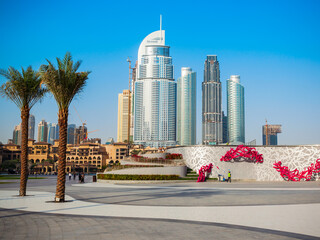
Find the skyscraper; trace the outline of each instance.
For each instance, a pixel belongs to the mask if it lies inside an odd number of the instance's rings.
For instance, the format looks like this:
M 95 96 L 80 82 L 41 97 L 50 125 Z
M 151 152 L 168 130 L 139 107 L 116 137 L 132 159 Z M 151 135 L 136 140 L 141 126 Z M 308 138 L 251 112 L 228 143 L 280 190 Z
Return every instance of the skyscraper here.
M 59 124 L 56 124 L 55 127 L 55 140 L 59 139 Z
M 128 141 L 128 136 L 130 129 L 128 129 L 129 119 L 128 120 L 129 110 L 129 103 L 132 101 L 129 101 L 130 94 L 129 90 L 123 90 L 123 93 L 120 93 L 118 96 L 118 126 L 117 137 L 117 141 L 120 142 Z
M 46 124 L 48 125 L 48 143 L 53 144 L 54 144 L 54 140 L 59 139 L 56 136 L 56 128 L 58 125 L 59 124 L 51 123 Z
M 47 122 L 45 120 L 41 120 L 41 121 L 38 125 L 38 136 L 37 141 L 40 142 L 47 142 L 48 140 L 48 129 Z
M 36 139 L 34 138 L 35 130 L 35 119 L 34 115 L 29 114 L 31 115 L 29 115 L 28 132 L 28 139 Z
M 228 126 L 228 132 L 229 144 L 235 145 L 244 144 L 245 142 L 245 127 L 244 104 L 244 87 L 240 83 L 240 75 L 231 75 L 227 82 L 227 104 Z
M 223 143 L 227 143 L 228 141 L 228 118 L 224 113 L 224 111 L 222 111 L 222 118 L 223 134 Z
M 181 70 L 181 78 L 178 79 L 177 84 L 177 140 L 178 144 L 183 145 L 196 145 L 196 73 L 191 71 L 193 70 L 188 67 L 183 67 Z
M 76 128 L 75 129 L 74 140 L 74 144 L 80 144 L 84 142 L 86 140 L 87 136 L 87 127 L 83 125 Z
M 17 145 L 21 145 L 21 138 L 22 134 L 21 129 L 21 122 L 19 125 L 15 126 L 13 133 L 13 143 Z
M 76 127 L 76 125 L 74 124 L 69 124 L 67 130 L 67 144 L 75 144 Z
M 152 147 L 163 147 L 176 145 L 176 83 L 173 77 L 173 70 L 172 59 L 169 54 L 169 46 L 165 46 L 165 31 L 161 29 L 150 34 L 144 39 L 140 45 L 138 53 L 138 61 L 137 78 L 135 82 L 134 107 L 134 140 L 135 144 L 141 144 Z
M 216 55 L 208 55 L 205 61 L 204 72 L 204 80 L 202 84 L 202 143 L 205 145 L 214 145 L 222 143 L 223 139 L 222 138 L 222 101 L 220 76 L 219 63 Z

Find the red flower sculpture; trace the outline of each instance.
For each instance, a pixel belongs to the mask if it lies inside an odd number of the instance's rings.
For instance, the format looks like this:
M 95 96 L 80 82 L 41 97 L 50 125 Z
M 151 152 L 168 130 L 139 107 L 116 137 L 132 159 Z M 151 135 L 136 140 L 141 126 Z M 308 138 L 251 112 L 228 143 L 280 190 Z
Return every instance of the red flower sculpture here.
M 202 166 L 199 171 L 199 176 L 197 182 L 204 182 L 206 179 L 206 173 L 210 174 L 212 170 L 213 164 L 211 163 L 208 165 Z
M 223 156 L 221 157 L 220 161 L 227 161 L 227 162 L 232 160 L 236 161 L 240 161 L 244 159 L 244 160 L 256 163 L 263 163 L 263 158 L 262 154 L 259 154 L 254 147 L 248 147 L 243 145 L 239 145 L 235 150 L 232 148 Z
M 300 171 L 296 169 L 291 171 L 287 166 L 282 166 L 282 162 L 281 161 L 277 162 L 274 163 L 274 167 L 280 174 L 285 180 L 290 181 L 300 181 L 301 179 L 305 179 L 305 181 L 310 181 L 312 178 L 313 174 L 315 174 L 320 173 L 320 159 L 317 159 L 315 164 L 312 163 L 308 168 L 303 171 L 299 172 Z

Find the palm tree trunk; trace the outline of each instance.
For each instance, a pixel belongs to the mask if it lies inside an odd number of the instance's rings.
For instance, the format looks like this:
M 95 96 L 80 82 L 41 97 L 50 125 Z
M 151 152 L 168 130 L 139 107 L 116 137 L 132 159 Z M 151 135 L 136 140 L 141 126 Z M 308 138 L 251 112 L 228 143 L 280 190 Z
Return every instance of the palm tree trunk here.
M 67 138 L 68 115 L 68 109 L 59 109 L 59 115 L 58 119 L 59 129 L 59 150 L 58 169 L 57 184 L 56 188 L 56 192 L 55 201 L 58 202 L 64 202 L 65 200 L 65 176 L 66 160 Z
M 22 132 L 21 141 L 21 160 L 20 158 L 21 164 L 20 185 L 19 197 L 20 196 L 26 196 L 26 192 L 28 175 L 28 129 L 29 113 L 29 109 L 30 108 L 26 107 L 25 108 L 21 110 L 21 124 L 22 129 L 21 134 Z

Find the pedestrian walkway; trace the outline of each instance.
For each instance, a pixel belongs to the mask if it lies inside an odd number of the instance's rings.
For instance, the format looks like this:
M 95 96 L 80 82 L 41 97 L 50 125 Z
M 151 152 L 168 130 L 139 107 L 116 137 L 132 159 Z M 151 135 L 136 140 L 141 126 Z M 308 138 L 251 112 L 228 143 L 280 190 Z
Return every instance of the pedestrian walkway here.
M 66 196 L 67 203 L 55 203 L 51 201 L 54 199 L 54 193 L 39 191 L 30 191 L 27 197 L 16 197 L 17 191 L 7 190 L 0 190 L 0 208 L 5 209 L 19 211 L 24 211 L 34 213 L 59 214 L 77 216 L 129 218 L 142 220 L 145 219 L 196 222 L 206 224 L 223 224 L 276 231 L 320 237 L 320 229 L 317 219 L 320 219 L 320 203 L 306 204 L 274 205 L 244 206 L 161 206 L 125 205 L 90 202 L 76 199 L 70 196 Z M 81 185 L 85 188 L 89 187 L 93 188 L 102 185 L 93 183 Z M 159 188 L 159 186 L 150 186 L 130 186 L 130 188 L 140 188 L 142 187 L 152 189 Z M 103 184 L 107 188 L 120 188 L 124 186 L 110 184 Z M 170 188 L 174 190 L 180 186 L 163 186 L 164 190 Z M 316 188 L 311 190 L 317 191 L 320 189 Z M 302 191 L 305 189 L 298 189 Z

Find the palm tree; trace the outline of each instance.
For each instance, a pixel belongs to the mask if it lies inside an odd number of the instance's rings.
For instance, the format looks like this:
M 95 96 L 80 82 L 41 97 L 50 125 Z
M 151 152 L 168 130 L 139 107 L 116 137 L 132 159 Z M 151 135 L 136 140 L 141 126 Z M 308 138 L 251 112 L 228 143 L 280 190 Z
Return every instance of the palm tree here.
M 63 60 L 57 59 L 58 69 L 47 59 L 48 65 L 41 65 L 41 72 L 43 80 L 49 90 L 53 95 L 57 103 L 59 111 L 58 115 L 59 133 L 59 148 L 58 171 L 55 201 L 58 202 L 65 202 L 65 179 L 66 157 L 68 114 L 69 107 L 74 97 L 84 89 L 89 72 L 77 72 L 82 62 L 78 61 L 74 64 L 70 53 L 67 52 Z
M 41 80 L 40 75 L 36 70 L 35 72 L 30 65 L 25 71 L 22 67 L 22 73 L 12 67 L 7 70 L 0 70 L 0 74 L 9 80 L 0 87 L 0 94 L 5 97 L 9 99 L 17 105 L 21 112 L 21 129 L 22 133 L 21 144 L 21 168 L 20 187 L 19 196 L 26 196 L 26 192 L 28 173 L 28 124 L 30 109 L 40 100 L 41 100 L 47 91 L 46 89 L 41 87 Z

